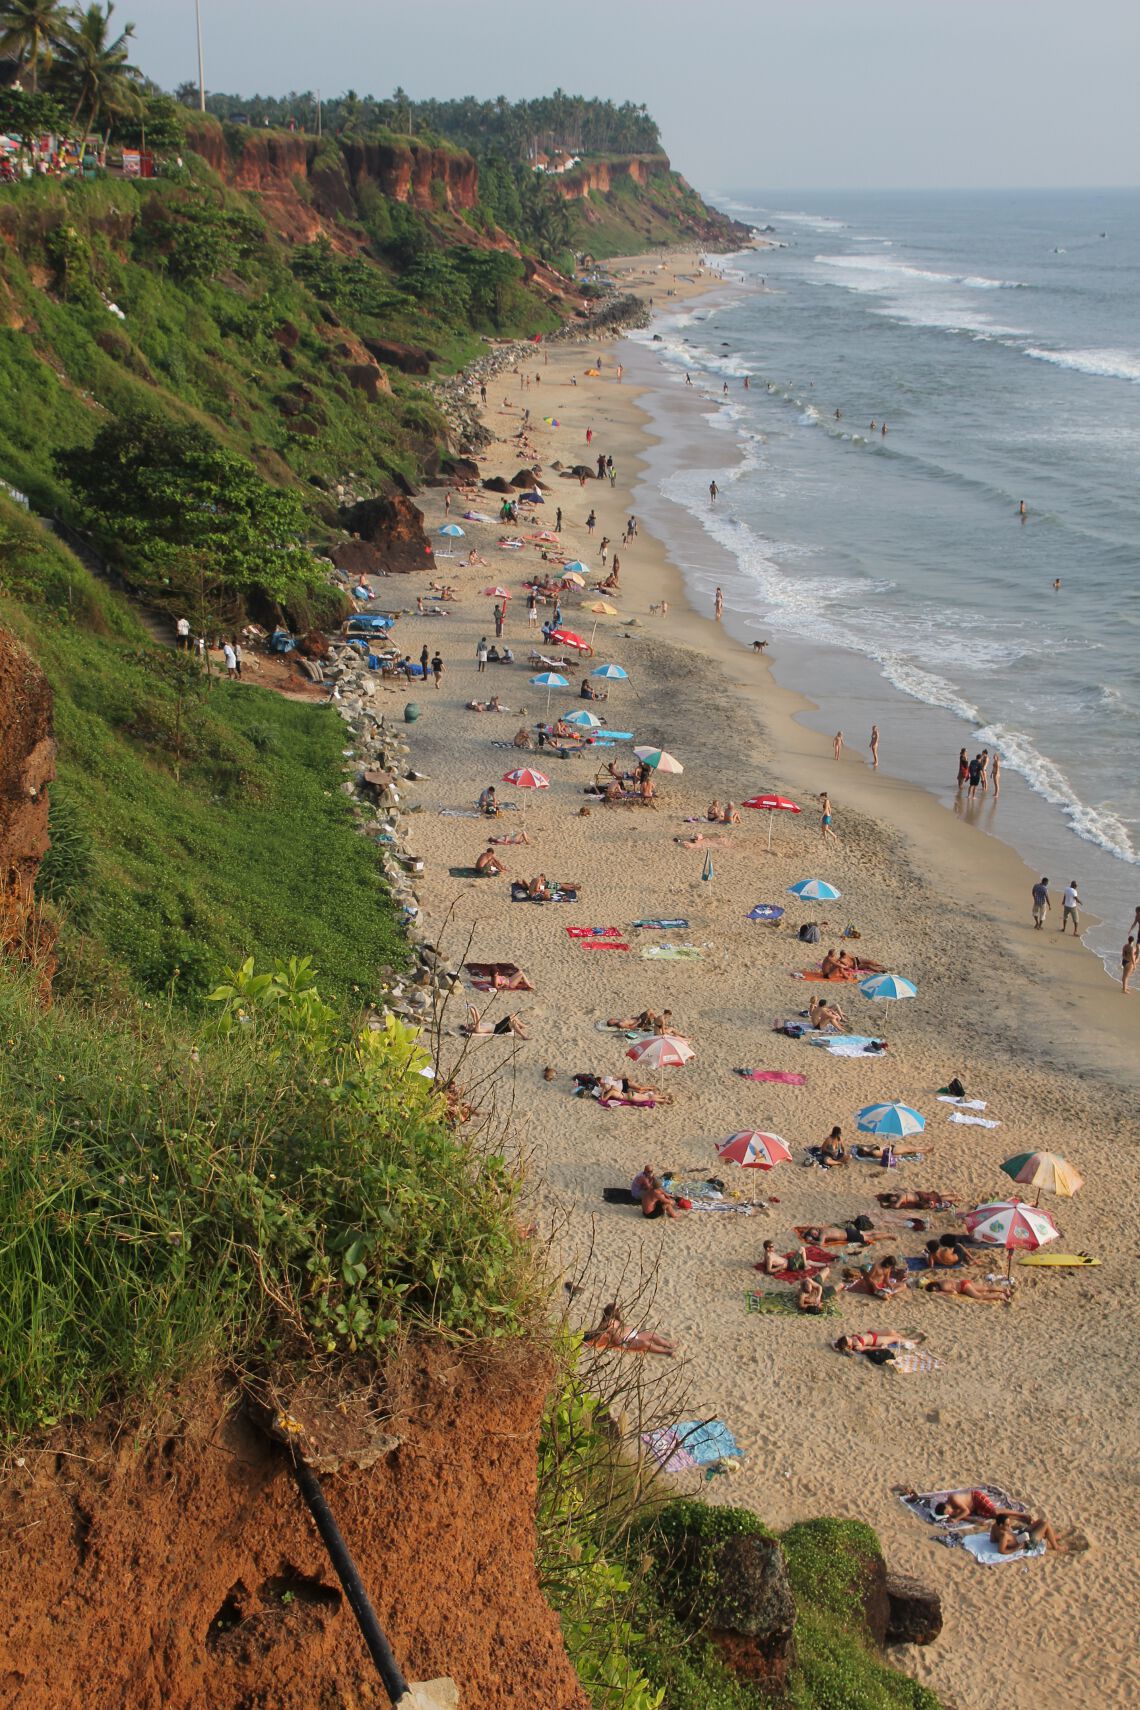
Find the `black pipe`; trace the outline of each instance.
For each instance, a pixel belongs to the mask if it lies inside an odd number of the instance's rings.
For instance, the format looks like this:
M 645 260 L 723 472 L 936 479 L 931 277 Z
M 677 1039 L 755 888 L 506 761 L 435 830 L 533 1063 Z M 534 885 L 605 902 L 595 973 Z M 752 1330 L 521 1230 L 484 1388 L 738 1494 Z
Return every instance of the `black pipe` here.
M 295 1453 L 291 1453 L 291 1460 L 298 1487 L 316 1525 L 355 1616 L 366 1645 L 392 1704 L 399 1705 L 410 1688 L 398 1665 L 315 1474 Z

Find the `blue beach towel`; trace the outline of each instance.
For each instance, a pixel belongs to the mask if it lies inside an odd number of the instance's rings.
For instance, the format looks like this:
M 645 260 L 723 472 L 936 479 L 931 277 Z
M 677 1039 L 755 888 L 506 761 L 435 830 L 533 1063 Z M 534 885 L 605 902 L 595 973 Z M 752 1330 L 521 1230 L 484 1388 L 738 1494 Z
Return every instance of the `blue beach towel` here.
M 642 1440 L 652 1456 L 664 1470 L 676 1471 L 704 1467 L 728 1458 L 741 1459 L 742 1452 L 729 1428 L 719 1420 L 682 1422 L 672 1427 L 664 1427 L 642 1434 Z

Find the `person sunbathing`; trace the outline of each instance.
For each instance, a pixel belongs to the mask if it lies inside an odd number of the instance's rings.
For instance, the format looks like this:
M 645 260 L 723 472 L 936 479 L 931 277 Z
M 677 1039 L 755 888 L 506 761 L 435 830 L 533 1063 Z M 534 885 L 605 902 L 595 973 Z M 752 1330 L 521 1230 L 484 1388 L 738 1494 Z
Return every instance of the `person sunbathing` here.
M 467 1021 L 460 1030 L 470 1036 L 501 1035 L 512 1034 L 524 1039 L 529 1037 L 519 1017 L 513 1012 L 501 1017 L 494 1023 L 485 1020 L 475 1006 L 467 1005 Z
M 865 1163 L 869 1161 L 882 1163 L 884 1159 L 920 1161 L 925 1155 L 913 1148 L 902 1148 L 890 1143 L 884 1146 L 857 1141 L 853 1149 L 858 1158 Z
M 974 1519 L 981 1519 L 993 1522 L 1006 1518 L 1024 1521 L 1028 1519 L 1024 1511 L 997 1507 L 986 1491 L 979 1489 L 949 1492 L 945 1499 L 932 1505 L 932 1512 L 935 1518 L 953 1523 Z M 917 1493 L 907 1492 L 913 1498 Z
M 824 979 L 830 979 L 836 977 L 844 972 L 844 964 L 840 958 L 833 949 L 829 949 L 824 956 L 821 964 L 820 971 Z
M 549 730 L 546 735 L 566 739 L 576 739 L 580 735 L 576 728 L 560 718 Z
M 594 689 L 590 684 L 588 678 L 582 678 L 580 690 L 580 699 L 594 701 L 603 701 L 607 699 L 607 692 Z
M 524 828 L 514 832 L 501 834 L 491 838 L 491 844 L 504 846 L 513 845 L 529 845 L 530 839 Z
M 617 1351 L 649 1353 L 672 1357 L 675 1352 L 674 1343 L 648 1329 L 628 1330 L 621 1317 L 616 1303 L 612 1302 L 603 1307 L 601 1320 L 597 1328 L 585 1334 L 584 1341 L 595 1347 Z
M 742 823 L 741 816 L 734 803 L 729 801 L 725 806 L 720 816 L 720 823 L 731 825 L 738 825 Z
M 822 1143 L 819 1149 L 820 1160 L 827 1168 L 845 1165 L 848 1161 L 847 1152 L 842 1140 L 842 1133 L 840 1125 L 835 1125 Z
M 475 859 L 475 871 L 481 876 L 498 876 L 506 872 L 506 867 L 495 854 L 493 847 L 489 846 Z
M 640 1204 L 644 1217 L 664 1216 L 675 1218 L 679 1210 L 672 1195 L 666 1192 L 653 1170 L 647 1165 L 631 1185 L 631 1191 L 635 1200 Z
M 670 1030 L 666 1024 L 666 1018 L 671 1019 L 671 1011 L 666 1010 L 658 1014 L 647 1007 L 633 1017 L 607 1019 L 606 1026 L 623 1031 L 639 1031 L 655 1034 L 661 1034 Z
M 638 793 L 642 802 L 649 805 L 654 805 L 655 787 L 651 771 L 647 768 L 640 778 L 638 784 Z
M 1044 1542 L 1047 1552 L 1068 1553 L 1076 1549 L 1087 1548 L 1087 1540 L 1075 1533 L 1062 1540 L 1043 1516 L 1032 1518 L 1022 1514 L 1000 1516 L 990 1529 L 989 1540 L 1001 1555 L 1010 1555 Z
M 875 1260 L 855 1286 L 858 1291 L 872 1294 L 882 1298 L 889 1298 L 907 1287 L 907 1268 L 905 1263 L 901 1264 L 894 1254 L 888 1254 Z
M 902 1190 L 893 1192 L 880 1193 L 876 1195 L 877 1201 L 883 1209 L 919 1209 L 933 1211 L 942 1211 L 954 1208 L 958 1202 L 954 1199 L 935 1190 Z
M 552 897 L 553 893 L 545 874 L 541 873 L 530 880 L 526 887 L 527 895 L 533 899 L 548 900 Z
M 533 739 L 526 727 L 520 727 L 513 739 L 513 746 L 517 749 L 533 749 L 534 744 Z
M 714 823 L 720 823 L 723 811 L 721 805 L 718 800 L 715 799 L 709 803 L 706 812 L 706 817 L 709 822 Z
M 976 1300 L 987 1303 L 1010 1303 L 1010 1290 L 985 1281 L 964 1277 L 932 1276 L 923 1280 L 923 1286 L 928 1292 Z
M 809 1013 L 812 1026 L 820 1030 L 831 1028 L 838 1032 L 847 1031 L 847 1019 L 838 1004 L 830 1003 L 820 996 L 810 1002 Z
M 854 1222 L 843 1227 L 824 1225 L 796 1226 L 795 1231 L 806 1244 L 822 1246 L 869 1245 L 882 1241 L 896 1239 L 896 1232 L 888 1230 L 876 1230 L 868 1224 L 865 1228 Z
M 489 817 L 498 816 L 499 810 L 495 786 L 489 786 L 480 793 L 477 805 L 482 814 Z
M 764 1240 L 762 1258 L 758 1267 L 767 1276 L 778 1276 L 790 1270 L 805 1268 L 796 1262 L 801 1255 L 783 1255 L 777 1252 L 773 1240 Z
M 824 1284 L 828 1274 L 825 1269 L 817 1275 L 804 1277 L 800 1282 L 796 1297 L 796 1307 L 799 1312 L 814 1315 L 822 1315 L 824 1308 Z
M 925 1244 L 925 1251 L 928 1257 L 929 1269 L 950 1268 L 974 1263 L 974 1256 L 969 1249 L 965 1247 L 957 1236 L 947 1233 L 930 1239 Z
M 600 1100 L 619 1098 L 633 1105 L 649 1105 L 672 1102 L 673 1095 L 648 1086 L 632 1082 L 628 1077 L 607 1076 L 598 1078 L 592 1092 Z
M 856 957 L 845 951 L 841 950 L 836 955 L 836 960 L 842 969 L 863 974 L 887 972 L 886 967 L 864 958 Z
M 865 1331 L 841 1335 L 833 1345 L 835 1350 L 843 1354 L 865 1353 L 871 1350 L 894 1348 L 900 1348 L 906 1350 L 914 1349 L 924 1337 L 907 1338 L 892 1332 Z

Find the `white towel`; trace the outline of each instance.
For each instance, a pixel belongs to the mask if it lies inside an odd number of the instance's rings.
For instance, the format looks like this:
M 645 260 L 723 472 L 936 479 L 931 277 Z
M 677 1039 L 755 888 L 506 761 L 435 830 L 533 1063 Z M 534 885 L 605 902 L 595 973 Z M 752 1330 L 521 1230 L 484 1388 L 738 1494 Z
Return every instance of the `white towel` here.
M 950 1113 L 949 1121 L 956 1124 L 978 1126 L 989 1129 L 993 1129 L 1001 1125 L 1000 1121 L 977 1116 L 964 1114 L 958 1111 Z
M 986 1101 L 977 1099 L 968 1099 L 951 1095 L 944 1095 L 937 1095 L 939 1101 L 954 1105 L 961 1109 L 979 1111 L 983 1111 L 987 1108 Z
M 962 1546 L 971 1553 L 981 1565 L 995 1565 L 1023 1560 L 1045 1554 L 1046 1548 L 1044 1540 L 1033 1546 L 1004 1556 L 991 1542 L 988 1533 L 973 1533 L 962 1538 Z

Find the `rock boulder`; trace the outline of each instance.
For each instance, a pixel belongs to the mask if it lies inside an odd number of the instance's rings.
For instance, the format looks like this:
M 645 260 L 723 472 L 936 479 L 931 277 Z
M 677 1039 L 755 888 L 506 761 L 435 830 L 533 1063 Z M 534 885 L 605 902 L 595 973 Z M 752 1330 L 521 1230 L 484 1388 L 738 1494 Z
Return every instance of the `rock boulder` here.
M 422 512 L 403 493 L 364 500 L 342 511 L 341 518 L 344 529 L 375 550 L 375 560 L 369 565 L 346 562 L 339 554 L 343 548 L 339 547 L 332 554 L 334 564 L 345 569 L 366 568 L 390 573 L 417 574 L 434 567 L 432 547 L 424 530 Z
M 885 1587 L 889 1605 L 886 1639 L 888 1643 L 928 1645 L 939 1637 L 943 1624 L 941 1599 L 938 1592 L 909 1576 L 892 1572 L 887 1575 Z

